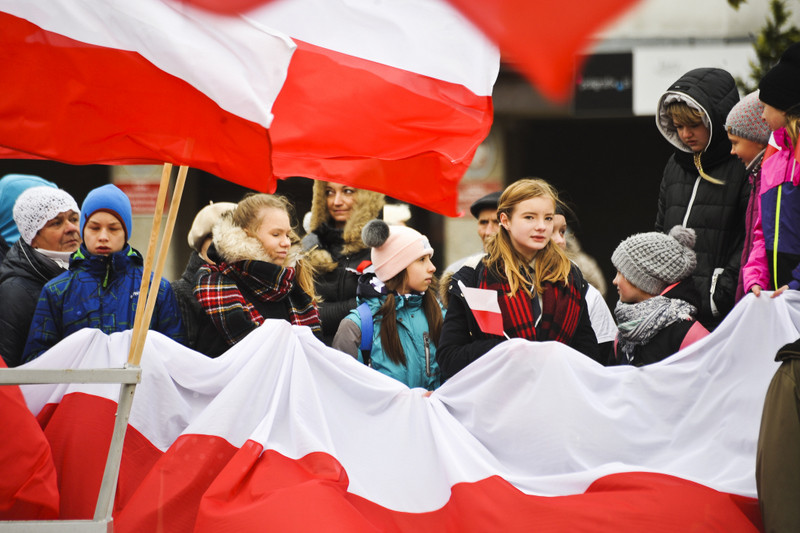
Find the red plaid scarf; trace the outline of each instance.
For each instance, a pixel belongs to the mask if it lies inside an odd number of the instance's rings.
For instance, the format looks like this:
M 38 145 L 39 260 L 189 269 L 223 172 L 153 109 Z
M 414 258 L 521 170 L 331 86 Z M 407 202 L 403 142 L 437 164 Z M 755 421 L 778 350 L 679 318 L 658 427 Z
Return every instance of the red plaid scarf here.
M 268 262 L 247 260 L 228 264 L 223 262 L 217 265 L 206 264 L 200 269 L 194 295 L 229 345 L 235 344 L 265 320 L 249 297 L 262 302 L 276 302 L 287 299 L 287 311 L 292 324 L 309 326 L 316 331 L 320 331 L 320 322 L 318 312 L 311 298 L 294 282 L 295 270 L 289 267 L 285 268 Z
M 490 274 L 491 269 L 485 268 L 481 274 L 479 288 L 495 290 L 499 293 L 498 302 L 502 313 L 504 330 L 508 336 L 542 341 L 553 340 L 567 344 L 571 340 L 579 322 L 582 296 L 574 276 L 570 273 L 568 284 L 547 282 L 543 284 L 541 319 L 538 326 L 536 326 L 538 302 L 534 303 L 534 298 L 528 297 L 524 290 L 519 289 L 513 297 L 509 297 L 510 285 L 506 279 L 501 280 Z M 502 263 L 498 268 L 503 269 Z

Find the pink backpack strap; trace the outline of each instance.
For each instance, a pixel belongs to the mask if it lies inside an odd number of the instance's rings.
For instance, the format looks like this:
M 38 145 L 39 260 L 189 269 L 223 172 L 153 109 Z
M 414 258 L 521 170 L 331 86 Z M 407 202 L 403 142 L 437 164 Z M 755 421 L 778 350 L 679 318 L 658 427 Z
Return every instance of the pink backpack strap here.
M 699 322 L 695 321 L 695 322 L 687 333 L 684 337 L 680 346 L 680 350 L 703 338 L 708 335 L 709 335 L 709 331 Z

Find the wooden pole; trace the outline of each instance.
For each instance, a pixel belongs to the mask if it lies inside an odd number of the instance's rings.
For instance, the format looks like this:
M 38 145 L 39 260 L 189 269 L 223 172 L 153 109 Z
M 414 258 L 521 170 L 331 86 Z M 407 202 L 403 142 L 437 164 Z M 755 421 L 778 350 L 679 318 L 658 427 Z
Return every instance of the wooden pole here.
M 156 304 L 160 282 L 178 211 L 180 204 L 188 170 L 188 166 L 182 165 L 179 170 L 168 214 L 163 236 L 159 250 L 155 271 L 153 275 L 153 282 L 147 295 L 145 312 L 139 329 L 132 334 L 134 350 L 129 354 L 129 363 L 133 365 L 139 365 L 147 333 L 152 315 Z M 142 296 L 140 292 L 139 308 L 141 308 Z
M 171 174 L 173 165 L 169 163 L 165 163 L 162 170 L 162 174 L 151 231 L 148 247 L 144 259 L 144 266 L 135 316 L 130 348 L 129 347 L 128 363 L 131 364 L 135 353 L 137 349 L 136 340 L 141 329 L 145 312 L 145 305 L 149 290 L 152 267 L 159 232 Z

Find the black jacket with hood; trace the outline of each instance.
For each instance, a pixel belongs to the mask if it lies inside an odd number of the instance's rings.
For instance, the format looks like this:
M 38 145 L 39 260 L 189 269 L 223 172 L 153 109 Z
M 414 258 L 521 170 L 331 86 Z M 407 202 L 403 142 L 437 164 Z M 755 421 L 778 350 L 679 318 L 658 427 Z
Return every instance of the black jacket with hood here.
M 65 271 L 54 261 L 39 253 L 20 238 L 9 250 L 0 268 L 0 321 L 0 354 L 10 368 L 22 364 L 22 357 L 29 330 L 42 288 L 47 282 Z
M 350 216 L 342 229 L 335 228 L 327 208 L 325 191 L 327 183 L 323 181 L 314 181 L 309 234 L 302 239 L 302 247 L 308 260 L 316 268 L 315 287 L 316 293 L 320 297 L 319 310 L 323 340 L 330 347 L 342 319 L 357 306 L 356 293 L 359 277 L 361 273 L 358 269 L 362 263 L 370 261 L 371 249 L 365 245 L 361 239 L 361 231 L 367 222 L 379 216 L 384 204 L 384 195 L 360 188 Z
M 746 168 L 730 151 L 731 147 L 724 126 L 728 114 L 739 98 L 733 77 L 725 70 L 713 68 L 700 68 L 688 72 L 673 84 L 659 99 L 656 120 L 659 131 L 675 147 L 675 151 L 668 161 L 661 180 L 655 231 L 665 231 L 676 225 L 683 225 L 696 231 L 697 268 L 694 272 L 694 280 L 701 297 L 698 319 L 709 330 L 713 329 L 733 307 L 745 234 L 745 221 L 749 192 Z M 681 141 L 665 108 L 666 104 L 678 99 L 708 116 L 709 142 L 699 158 L 703 173 L 725 183 L 717 184 L 702 177 L 696 165 L 693 151 Z

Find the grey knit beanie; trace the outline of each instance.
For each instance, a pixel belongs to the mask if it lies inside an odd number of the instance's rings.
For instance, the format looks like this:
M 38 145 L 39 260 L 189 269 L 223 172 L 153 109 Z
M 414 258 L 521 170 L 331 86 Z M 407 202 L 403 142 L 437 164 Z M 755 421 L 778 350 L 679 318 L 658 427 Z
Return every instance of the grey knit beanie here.
M 759 99 L 759 91 L 757 90 L 743 97 L 731 110 L 728 115 L 724 126 L 727 132 L 738 137 L 755 142 L 759 144 L 765 145 L 769 142 L 770 134 L 770 130 L 768 125 L 762 117 L 764 109 L 764 105 Z
M 658 295 L 667 287 L 691 275 L 697 264 L 696 255 L 693 249 L 695 242 L 695 230 L 681 226 L 674 226 L 667 235 L 659 232 L 642 233 L 633 235 L 621 242 L 612 255 L 612 262 L 616 269 L 632 284 L 648 294 Z

